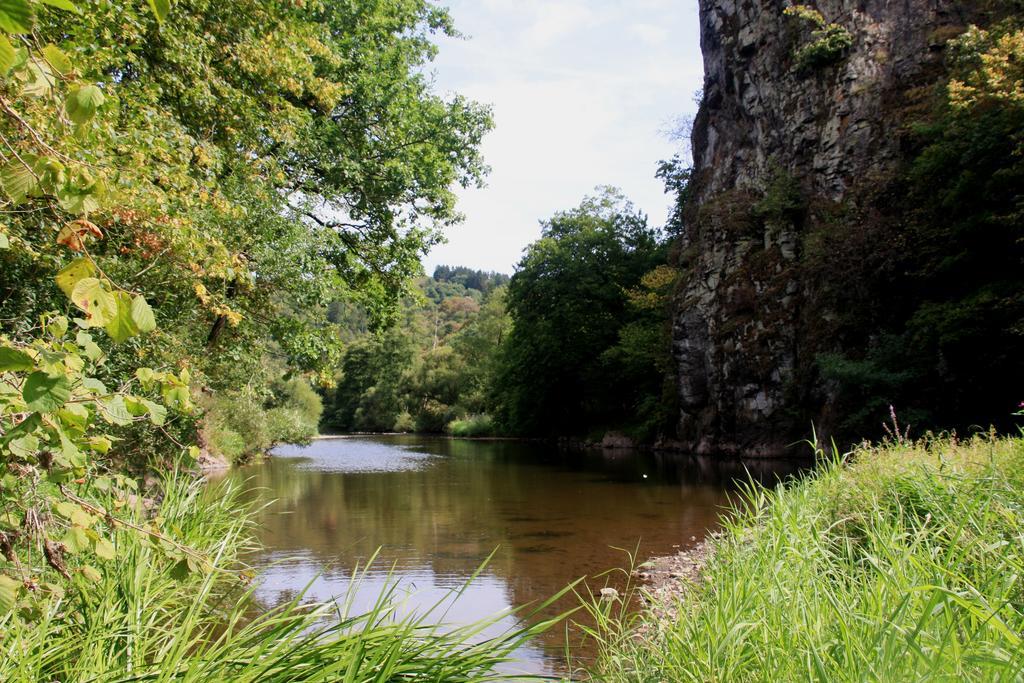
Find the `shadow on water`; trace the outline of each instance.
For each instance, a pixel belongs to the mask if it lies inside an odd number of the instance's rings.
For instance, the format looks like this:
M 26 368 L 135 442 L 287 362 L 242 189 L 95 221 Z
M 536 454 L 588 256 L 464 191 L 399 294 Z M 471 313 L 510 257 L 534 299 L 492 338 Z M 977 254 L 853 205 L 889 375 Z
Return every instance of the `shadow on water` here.
M 310 599 L 331 600 L 348 593 L 352 568 L 381 552 L 352 594 L 352 610 L 367 609 L 389 580 L 398 581 L 405 599 L 402 610 L 413 611 L 433 605 L 467 580 L 491 552 L 497 550 L 483 573 L 445 613 L 447 622 L 466 623 L 549 597 L 578 577 L 595 575 L 628 562 L 622 549 L 639 549 L 640 560 L 690 546 L 715 529 L 737 481 L 757 480 L 768 485 L 806 469 L 809 463 L 758 460 L 740 461 L 645 451 L 566 451 L 533 442 L 459 440 L 417 436 L 384 436 L 318 440 L 308 447 L 280 447 L 266 464 L 230 474 L 247 482 L 252 496 L 270 504 L 261 515 L 260 537 L 265 549 L 251 561 L 262 570 L 258 598 L 269 606 L 289 599 L 309 584 Z M 566 631 L 557 629 L 521 654 L 520 670 L 533 673 L 555 673 L 564 659 Z M 511 616 L 502 625 L 515 625 Z

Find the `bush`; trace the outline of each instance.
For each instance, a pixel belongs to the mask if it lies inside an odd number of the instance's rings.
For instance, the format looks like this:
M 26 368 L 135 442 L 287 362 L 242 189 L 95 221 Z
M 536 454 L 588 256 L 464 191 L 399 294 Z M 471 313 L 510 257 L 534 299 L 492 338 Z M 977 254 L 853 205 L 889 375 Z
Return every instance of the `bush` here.
M 407 411 L 403 411 L 398 417 L 393 428 L 393 431 L 401 433 L 407 433 L 415 431 L 415 422 L 411 414 Z
M 303 378 L 275 383 L 271 395 L 262 400 L 250 390 L 220 392 L 202 401 L 205 410 L 200 439 L 212 455 L 233 463 L 241 463 L 264 453 L 278 443 L 306 443 L 318 433 L 318 426 L 322 411 L 321 399 Z
M 447 424 L 445 431 L 449 434 L 456 437 L 470 437 L 493 436 L 496 432 L 496 426 L 491 416 L 486 414 L 472 415 L 462 419 L 453 420 Z

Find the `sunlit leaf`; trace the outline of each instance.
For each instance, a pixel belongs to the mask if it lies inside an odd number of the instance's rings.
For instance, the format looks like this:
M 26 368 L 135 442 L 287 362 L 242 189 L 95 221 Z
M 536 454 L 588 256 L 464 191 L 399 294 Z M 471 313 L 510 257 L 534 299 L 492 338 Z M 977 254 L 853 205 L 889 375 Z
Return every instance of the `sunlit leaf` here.
M 116 315 L 106 324 L 105 329 L 108 334 L 115 343 L 121 343 L 130 338 L 139 334 L 139 330 L 133 319 L 132 312 L 132 300 L 130 295 L 124 292 L 117 292 L 113 294 L 116 301 Z
M 33 369 L 34 365 L 34 359 L 26 353 L 10 347 L 2 346 L 0 349 L 0 371 L 27 371 Z
M 147 409 L 151 423 L 157 426 L 162 426 L 165 422 L 167 413 L 167 409 L 163 406 L 152 401 L 143 399 L 143 402 Z
M 0 30 L 9 33 L 25 33 L 30 30 L 32 19 L 32 14 L 31 7 L 28 0 L 0 0 Z
M 156 323 L 154 314 L 152 309 L 143 296 L 139 295 L 134 297 L 131 303 L 131 319 L 141 333 L 146 333 L 150 332 L 156 328 Z
M 132 423 L 132 415 L 128 410 L 123 396 L 119 394 L 100 400 L 102 408 L 100 411 L 101 416 L 109 423 L 119 426 L 123 426 Z
M 106 539 L 101 538 L 95 542 L 95 553 L 98 558 L 105 560 L 110 560 L 115 559 L 116 553 L 114 545 Z
M 38 182 L 35 173 L 23 161 L 15 160 L 9 163 L 0 170 L 0 187 L 15 205 L 20 204 L 36 187 Z M 23 155 L 22 160 L 28 162 Z
M 62 539 L 62 542 L 69 553 L 75 554 L 89 549 L 89 540 L 83 528 L 79 526 L 70 526 Z
M 43 4 L 49 5 L 56 8 L 72 12 L 79 12 L 76 6 L 68 0 L 38 0 Z
M 116 317 L 118 310 L 118 302 L 114 295 L 102 281 L 94 277 L 88 277 L 78 281 L 72 292 L 71 298 L 74 303 L 87 314 L 86 320 L 90 327 L 103 327 L 107 325 Z
M 73 66 L 70 60 L 63 51 L 59 49 L 56 45 L 48 44 L 41 51 L 43 56 L 52 69 L 61 75 L 67 75 L 73 70 Z
M 45 413 L 54 412 L 70 399 L 71 395 L 70 384 L 66 376 L 53 377 L 43 372 L 34 372 L 28 376 L 22 390 L 22 394 L 29 411 Z
M 81 567 L 79 570 L 85 578 L 95 583 L 102 580 L 102 574 L 98 570 L 91 566 L 86 565 Z
M 5 76 L 15 64 L 16 56 L 15 48 L 5 34 L 0 33 L 0 76 Z
M 56 282 L 59 287 L 70 299 L 76 286 L 82 279 L 95 277 L 97 273 L 95 265 L 88 259 L 81 258 L 73 261 L 59 271 L 56 277 Z
M 0 617 L 5 616 L 12 611 L 16 603 L 18 594 L 22 585 L 20 582 L 6 575 L 0 575 Z
M 163 22 L 170 10 L 170 0 L 148 0 L 149 5 L 154 14 L 159 22 Z
M 69 117 L 74 123 L 81 124 L 86 123 L 94 117 L 98 108 L 104 103 L 105 99 L 102 91 L 99 87 L 89 84 L 69 92 L 65 104 L 65 108 Z
M 28 78 L 23 87 L 23 93 L 31 96 L 40 97 L 46 97 L 52 90 L 56 83 L 56 78 L 53 70 L 48 63 L 39 58 L 31 57 L 26 66 Z

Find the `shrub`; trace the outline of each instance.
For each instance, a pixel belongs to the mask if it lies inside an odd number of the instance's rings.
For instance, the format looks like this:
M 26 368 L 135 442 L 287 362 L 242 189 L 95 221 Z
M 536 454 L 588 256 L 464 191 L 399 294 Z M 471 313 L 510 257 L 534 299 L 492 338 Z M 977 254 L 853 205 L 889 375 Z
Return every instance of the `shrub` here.
M 496 433 L 496 426 L 492 417 L 486 414 L 471 415 L 461 419 L 457 419 L 450 422 L 446 426 L 445 431 L 453 436 L 460 437 L 470 437 L 491 436 Z
M 795 18 L 804 25 L 813 27 L 809 41 L 795 49 L 793 55 L 798 71 L 809 71 L 828 66 L 840 60 L 853 43 L 852 34 L 844 27 L 835 23 L 827 23 L 820 12 L 804 5 L 795 5 L 784 10 L 784 16 Z

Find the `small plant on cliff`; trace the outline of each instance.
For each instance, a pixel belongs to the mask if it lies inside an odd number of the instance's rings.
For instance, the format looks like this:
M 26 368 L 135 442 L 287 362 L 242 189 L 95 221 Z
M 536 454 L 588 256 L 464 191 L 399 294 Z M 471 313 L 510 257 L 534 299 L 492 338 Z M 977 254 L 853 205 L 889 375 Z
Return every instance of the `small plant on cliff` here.
M 853 43 L 852 35 L 846 28 L 836 23 L 827 23 L 819 11 L 805 5 L 795 5 L 784 9 L 784 15 L 793 18 L 804 28 L 812 28 L 809 41 L 796 48 L 793 54 L 797 70 L 807 72 L 834 64 L 842 58 Z

